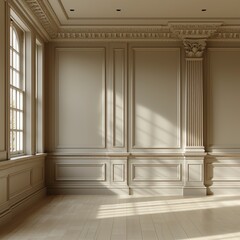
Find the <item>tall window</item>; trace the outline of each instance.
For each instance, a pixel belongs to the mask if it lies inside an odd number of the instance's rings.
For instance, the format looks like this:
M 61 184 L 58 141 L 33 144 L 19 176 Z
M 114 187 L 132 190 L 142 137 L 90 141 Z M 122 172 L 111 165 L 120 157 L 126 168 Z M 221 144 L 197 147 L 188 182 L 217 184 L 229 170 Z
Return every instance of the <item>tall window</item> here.
M 24 109 L 25 89 L 23 75 L 23 61 L 22 63 L 23 55 L 23 33 L 13 22 L 10 27 L 10 153 L 12 156 L 19 155 L 24 153 Z

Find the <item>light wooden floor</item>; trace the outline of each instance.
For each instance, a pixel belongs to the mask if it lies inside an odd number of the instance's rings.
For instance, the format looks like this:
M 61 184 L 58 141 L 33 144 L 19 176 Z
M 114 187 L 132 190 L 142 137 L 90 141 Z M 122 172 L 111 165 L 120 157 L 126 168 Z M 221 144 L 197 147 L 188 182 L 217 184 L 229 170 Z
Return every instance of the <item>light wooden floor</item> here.
M 97 239 L 106 240 L 110 239 L 115 240 L 141 240 L 164 239 L 168 240 L 175 239 L 213 240 L 218 239 L 240 239 L 240 197 L 197 197 L 193 198 L 171 197 L 135 197 L 131 196 L 127 197 L 107 196 L 49 196 L 40 203 L 36 204 L 34 208 L 30 209 L 3 228 L 1 230 L 0 239 L 23 240 L 38 240 L 42 239 L 53 240 Z

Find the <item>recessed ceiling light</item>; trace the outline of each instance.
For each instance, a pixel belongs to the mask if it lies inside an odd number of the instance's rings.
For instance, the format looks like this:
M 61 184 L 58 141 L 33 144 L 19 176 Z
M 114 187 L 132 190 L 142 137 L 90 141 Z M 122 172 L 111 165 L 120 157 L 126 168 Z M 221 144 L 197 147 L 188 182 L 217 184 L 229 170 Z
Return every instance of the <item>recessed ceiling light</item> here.
M 120 9 L 116 9 L 116 11 L 120 12 L 122 10 Z
M 70 9 L 71 12 L 72 10 L 72 12 L 76 10 L 74 9 Z
M 202 9 L 202 12 L 206 12 L 208 10 L 206 9 Z

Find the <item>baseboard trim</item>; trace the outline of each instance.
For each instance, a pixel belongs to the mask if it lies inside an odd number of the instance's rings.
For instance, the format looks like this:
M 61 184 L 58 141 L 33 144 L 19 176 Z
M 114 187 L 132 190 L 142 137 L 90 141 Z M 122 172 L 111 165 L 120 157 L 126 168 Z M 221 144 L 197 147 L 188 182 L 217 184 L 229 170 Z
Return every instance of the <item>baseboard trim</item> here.
M 207 194 L 210 195 L 240 195 L 240 187 L 236 187 L 238 186 L 234 187 L 208 187 L 207 190 Z
M 205 196 L 207 195 L 207 191 L 206 187 L 184 187 L 183 190 L 183 196 Z
M 48 188 L 47 190 L 47 194 L 52 195 L 129 195 L 129 188 L 88 188 L 90 189 L 84 188 Z
M 182 187 L 175 187 L 177 188 L 169 187 L 155 188 L 151 188 L 145 187 L 147 188 L 142 188 L 132 187 L 130 190 L 130 194 L 132 195 L 155 196 L 182 196 L 183 192 Z
M 9 207 L 8 209 L 1 213 L 0 214 L 0 225 L 3 225 L 9 222 L 10 221 L 17 215 L 22 211 L 24 210 L 33 204 L 46 196 L 46 188 L 43 188 L 35 192 L 23 199 Z

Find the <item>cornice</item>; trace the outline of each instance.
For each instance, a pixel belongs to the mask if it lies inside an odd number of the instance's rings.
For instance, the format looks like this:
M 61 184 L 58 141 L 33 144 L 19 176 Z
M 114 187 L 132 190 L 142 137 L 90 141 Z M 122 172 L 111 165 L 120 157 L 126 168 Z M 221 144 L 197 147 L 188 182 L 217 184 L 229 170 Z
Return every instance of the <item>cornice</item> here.
M 195 38 L 199 39 L 203 38 L 206 39 L 214 35 L 218 30 L 221 27 L 222 23 L 169 23 L 169 27 L 171 30 L 178 38 L 183 39 L 191 38 L 191 39 Z
M 171 31 L 166 27 L 150 28 L 152 27 L 146 28 L 148 27 L 142 28 L 129 28 L 125 27 L 127 28 L 93 28 L 81 29 L 69 32 L 65 30 L 66 31 L 58 32 L 56 38 L 59 39 L 104 39 L 108 40 L 121 39 L 130 39 L 128 40 L 135 39 L 174 39 L 174 37 Z
M 227 39 L 236 40 L 240 40 L 240 26 L 232 26 L 224 27 L 224 26 L 220 28 L 211 38 L 212 39 L 229 40 Z
M 49 35 L 50 38 L 52 39 L 56 38 L 57 32 L 58 32 L 58 28 L 57 24 L 56 24 L 42 0 L 25 0 L 28 6 L 38 19 L 43 27 Z
M 171 22 L 165 26 L 144 26 L 146 27 L 134 26 L 131 27 L 127 26 L 118 27 L 116 26 L 99 28 L 94 26 L 90 27 L 85 26 L 81 28 L 71 27 L 62 27 L 59 22 L 54 18 L 52 10 L 50 9 L 45 0 L 19 0 L 25 2 L 33 13 L 38 19 L 42 26 L 48 34 L 50 41 L 67 40 L 115 40 L 119 39 L 126 40 L 174 40 L 190 38 L 218 40 L 240 40 L 240 26 L 233 26 L 225 27 L 222 22 L 199 22 L 195 23 L 189 22 Z

